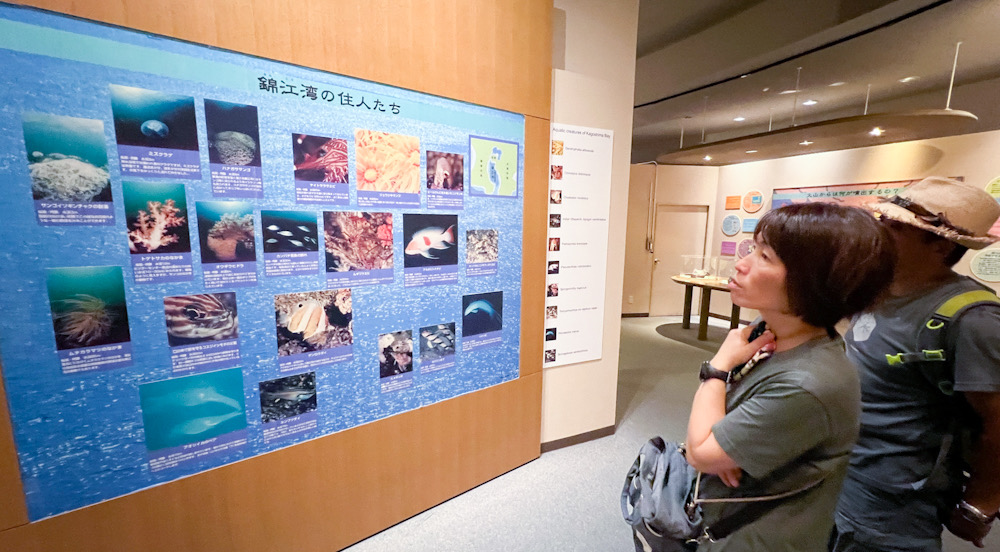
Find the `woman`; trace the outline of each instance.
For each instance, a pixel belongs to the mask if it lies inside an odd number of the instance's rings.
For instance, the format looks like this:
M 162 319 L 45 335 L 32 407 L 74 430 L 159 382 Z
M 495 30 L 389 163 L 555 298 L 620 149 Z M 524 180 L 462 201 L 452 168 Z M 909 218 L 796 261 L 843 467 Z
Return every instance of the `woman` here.
M 729 283 L 733 304 L 759 311 L 768 331 L 748 343 L 751 327 L 731 331 L 716 355 L 702 368 L 702 382 L 694 398 L 686 441 L 688 462 L 702 472 L 719 476 L 703 479 L 701 498 L 775 495 L 820 483 L 788 499 L 723 540 L 701 545 L 700 551 L 825 551 L 837 498 L 858 431 L 860 403 L 858 375 L 844 354 L 844 343 L 833 327 L 838 321 L 868 308 L 891 280 L 895 258 L 890 237 L 870 215 L 859 209 L 824 203 L 790 205 L 770 212 L 761 219 L 754 233 L 755 249 L 736 264 L 736 273 Z M 738 379 L 727 384 L 725 377 L 760 351 L 772 354 Z M 707 528 L 735 506 L 704 505 L 704 514 Z

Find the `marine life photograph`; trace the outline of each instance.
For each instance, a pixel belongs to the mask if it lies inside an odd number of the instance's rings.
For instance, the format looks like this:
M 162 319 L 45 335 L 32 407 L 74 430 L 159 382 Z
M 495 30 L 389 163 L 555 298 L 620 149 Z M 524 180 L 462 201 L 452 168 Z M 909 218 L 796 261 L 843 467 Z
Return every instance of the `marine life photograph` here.
M 463 337 L 502 330 L 503 291 L 466 295 L 462 297 L 463 308 L 462 331 Z
M 233 368 L 139 385 L 140 402 L 146 446 L 149 451 L 171 448 L 194 443 L 246 428 L 247 424 L 244 399 L 243 376 L 241 369 Z
M 341 347 L 353 343 L 352 301 L 350 289 L 340 289 L 275 295 L 274 300 L 278 351 L 279 357 Z
M 498 259 L 498 231 L 495 229 L 481 229 L 477 230 L 468 230 L 466 242 L 466 263 L 476 264 L 477 263 L 496 262 Z
M 326 272 L 345 272 L 351 270 L 368 270 L 393 268 L 393 223 L 392 214 L 387 212 L 335 211 L 323 212 L 324 230 L 324 245 L 326 256 Z
M 347 140 L 300 134 L 293 134 L 293 147 L 294 179 L 300 181 L 342 183 L 347 183 L 349 177 Z
M 549 261 L 547 264 L 547 274 L 559 274 L 560 268 L 560 261 Z
M 120 145 L 193 151 L 199 150 L 194 100 L 192 97 L 172 94 L 132 87 L 109 84 L 116 139 Z
M 544 351 L 544 362 L 554 362 L 556 359 L 556 349 L 548 349 Z
M 553 237 L 548 239 L 548 250 L 553 252 L 560 251 L 561 238 Z
M 561 227 L 561 214 L 550 214 L 549 217 L 549 227 L 557 228 Z
M 558 306 L 545 306 L 545 319 L 558 319 Z
M 196 204 L 202 263 L 251 262 L 256 260 L 254 228 L 253 206 L 250 202 L 228 201 L 200 201 Z
M 456 350 L 455 341 L 455 322 L 443 324 L 438 324 L 420 328 L 419 333 L 420 354 L 422 361 L 430 361 L 454 355 Z
M 559 295 L 558 284 L 556 283 L 551 283 L 547 285 L 546 292 L 546 297 L 555 297 Z
M 256 106 L 204 99 L 206 128 L 208 139 L 210 163 L 237 166 L 261 166 L 258 115 Z
M 457 265 L 458 261 L 457 234 L 458 215 L 415 214 L 403 213 L 404 268 L 431 266 Z
M 557 338 L 557 328 L 547 328 L 545 331 L 545 335 L 544 340 L 547 341 L 551 341 Z
M 238 335 L 238 323 L 236 295 L 233 291 L 219 293 L 173 296 L 165 297 L 163 301 L 168 342 L 171 347 L 214 341 L 236 339 Z
M 122 187 L 128 232 L 130 254 L 191 252 L 191 248 L 185 189 L 184 183 L 159 183 L 122 181 Z
M 563 166 L 555 165 L 550 165 L 550 180 L 561 180 L 563 177 Z
M 413 371 L 413 349 L 412 330 L 406 330 L 379 335 L 378 341 L 379 355 L 379 368 L 380 378 L 385 378 Z
M 101 120 L 61 116 L 34 112 L 24 112 L 21 117 L 32 189 L 33 199 L 66 202 L 112 202 L 104 126 Z
M 300 415 L 317 410 L 317 403 L 316 376 L 315 371 L 299 374 L 261 382 L 258 384 L 261 409 L 261 420 L 264 424 Z
M 264 253 L 311 252 L 319 252 L 317 213 L 310 211 L 275 211 L 261 210 L 261 222 Z
M 470 194 L 495 196 L 518 197 L 518 161 L 519 147 L 517 143 L 494 139 L 475 136 L 470 136 L 469 143 L 471 155 L 470 170 Z
M 75 349 L 130 341 L 130 335 L 126 305 L 123 275 L 121 266 L 95 266 L 93 267 L 47 268 L 47 288 L 57 350 Z
M 419 138 L 415 137 L 370 130 L 355 129 L 356 186 L 357 190 L 417 194 L 421 192 L 420 177 L 421 154 Z
M 560 140 L 551 140 L 551 155 L 563 155 L 564 151 L 564 141 Z
M 436 189 L 462 191 L 464 187 L 464 156 L 459 154 L 433 151 L 428 150 L 426 154 L 427 158 L 427 189 Z
M 562 204 L 562 190 L 550 190 L 549 196 L 550 198 L 550 204 Z

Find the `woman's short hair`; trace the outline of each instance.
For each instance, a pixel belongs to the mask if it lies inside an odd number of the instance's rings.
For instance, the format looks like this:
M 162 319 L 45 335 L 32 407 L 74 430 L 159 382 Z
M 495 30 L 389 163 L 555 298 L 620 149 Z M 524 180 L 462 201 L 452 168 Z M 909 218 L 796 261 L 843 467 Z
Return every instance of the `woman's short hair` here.
M 865 310 L 874 304 L 892 280 L 896 257 L 893 241 L 887 230 L 868 213 L 860 209 L 829 203 L 806 203 L 788 205 L 771 211 L 762 217 L 754 232 L 755 240 L 772 248 L 786 268 L 786 286 L 790 309 L 806 323 L 830 330 L 840 320 Z

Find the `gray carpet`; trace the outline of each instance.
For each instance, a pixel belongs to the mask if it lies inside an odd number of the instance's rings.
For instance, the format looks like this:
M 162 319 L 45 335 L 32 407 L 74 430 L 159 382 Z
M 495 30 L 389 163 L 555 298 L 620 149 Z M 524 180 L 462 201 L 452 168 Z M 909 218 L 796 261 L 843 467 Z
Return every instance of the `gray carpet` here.
M 630 534 L 620 515 L 620 494 L 624 475 L 643 442 L 656 433 L 669 440 L 683 440 L 692 397 L 696 389 L 698 364 L 710 358 L 726 332 L 725 328 L 710 328 L 715 343 L 711 347 L 695 339 L 697 324 L 690 330 L 679 330 L 679 317 L 623 319 L 617 409 L 618 426 L 614 435 L 543 454 L 539 459 L 499 477 L 346 549 L 350 552 L 553 551 L 608 552 L 633 550 Z M 946 535 L 945 552 L 969 552 L 979 549 Z M 992 535 L 986 546 L 1000 547 L 1000 535 Z

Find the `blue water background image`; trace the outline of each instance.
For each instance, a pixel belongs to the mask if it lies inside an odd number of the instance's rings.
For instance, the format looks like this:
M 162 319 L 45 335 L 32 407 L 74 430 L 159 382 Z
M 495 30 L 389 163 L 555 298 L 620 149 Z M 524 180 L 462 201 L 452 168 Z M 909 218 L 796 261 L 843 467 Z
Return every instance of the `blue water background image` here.
M 26 153 L 30 158 L 35 151 L 45 156 L 56 154 L 77 157 L 98 168 L 107 168 L 108 160 L 103 122 L 99 120 L 60 116 L 44 113 L 26 112 L 22 115 Z
M 18 132 L 0 134 L 0 167 L 10 182 L 9 192 L 0 196 L 0 208 L 6 217 L 0 233 L 7 247 L 0 251 L 0 269 L 17 277 L 0 278 L 0 354 L 30 518 L 36 520 L 266 452 L 518 378 L 521 289 L 522 194 L 517 198 L 470 197 L 466 186 L 463 210 L 457 211 L 459 228 L 499 230 L 499 270 L 494 276 L 466 278 L 464 231 L 458 233 L 458 284 L 403 288 L 402 213 L 429 213 L 424 192 L 419 209 L 359 209 L 394 213 L 394 284 L 353 288 L 353 357 L 350 361 L 316 368 L 318 428 L 291 440 L 267 445 L 263 441 L 258 382 L 279 378 L 274 317 L 274 295 L 326 289 L 322 265 L 315 275 L 267 278 L 259 261 L 257 287 L 218 290 L 235 291 L 240 315 L 241 372 L 248 443 L 244 449 L 151 474 L 139 388 L 173 377 L 163 311 L 163 297 L 205 292 L 201 264 L 196 262 L 192 282 L 133 285 L 117 154 L 109 158 L 117 226 L 72 228 L 38 225 L 34 217 L 24 138 Z M 2 5 L 0 16 L 27 21 L 193 57 L 191 63 L 169 65 L 171 71 L 185 71 L 209 59 L 232 68 L 187 80 L 154 74 L 168 66 L 146 57 L 139 72 L 0 49 L 4 72 L 0 73 L 0 125 L 18 129 L 23 111 L 48 112 L 103 121 L 105 151 L 117 152 L 109 83 L 193 98 L 202 167 L 209 163 L 203 98 L 220 99 L 258 107 L 265 197 L 255 205 L 257 251 L 262 251 L 259 210 L 305 210 L 295 203 L 291 135 L 297 132 L 348 140 L 351 204 L 342 210 L 357 210 L 354 167 L 354 129 L 361 128 L 420 137 L 423 162 L 426 150 L 465 154 L 465 174 L 469 175 L 468 135 L 486 136 L 521 143 L 518 182 L 523 183 L 523 116 L 370 83 Z M 46 267 L 123 266 L 130 327 L 134 349 L 131 368 L 63 375 L 56 351 L 46 287 Z M 379 334 L 455 322 L 457 335 L 462 335 L 462 295 L 503 291 L 503 344 L 465 353 L 458 338 L 455 368 L 424 375 L 415 370 L 413 387 L 382 395 L 379 384 L 377 339 Z M 258 91 L 256 75 L 320 84 L 330 90 L 360 92 L 370 107 L 376 99 L 401 105 L 401 115 Z M 189 220 L 196 218 L 194 202 L 214 201 L 207 169 L 202 180 L 185 180 Z M 222 74 L 247 74 L 243 88 L 218 84 Z M 193 259 L 200 258 L 200 242 L 192 239 Z M 108 59 L 130 59 L 111 50 Z M 335 207 L 307 206 L 319 212 Z

